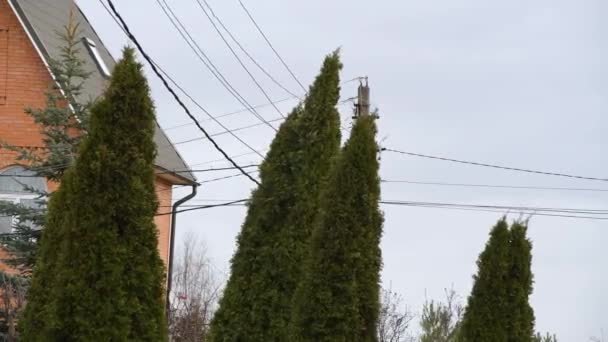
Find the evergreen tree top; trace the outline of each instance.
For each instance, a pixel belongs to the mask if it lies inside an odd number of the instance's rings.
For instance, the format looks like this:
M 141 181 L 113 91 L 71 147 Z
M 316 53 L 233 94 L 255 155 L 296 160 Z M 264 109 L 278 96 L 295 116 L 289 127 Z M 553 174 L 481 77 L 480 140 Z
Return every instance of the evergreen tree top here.
M 378 174 L 377 144 L 375 140 L 376 128 L 374 116 L 362 116 L 356 120 L 349 139 L 344 146 L 333 168 L 325 191 L 322 197 L 317 224 L 313 233 L 309 258 L 306 262 L 306 272 L 295 296 L 291 327 L 292 341 L 356 341 L 365 342 L 377 340 L 377 323 L 380 309 L 379 298 L 380 271 L 382 263 L 379 245 L 382 232 L 382 215 L 379 209 L 380 185 Z
M 340 121 L 337 105 L 339 98 L 339 72 L 342 67 L 338 53 L 333 53 L 325 58 L 321 69 L 304 101 L 293 110 L 279 129 L 260 168 L 261 186 L 253 192 L 245 221 L 237 241 L 238 247 L 231 261 L 231 274 L 218 310 L 211 325 L 212 341 L 287 341 L 287 327 L 290 317 L 292 297 L 301 274 L 302 263 L 309 244 L 313 223 L 319 210 L 319 195 L 324 185 L 333 160 L 340 148 Z
M 158 207 L 154 185 L 154 157 L 156 148 L 153 139 L 155 114 L 146 79 L 132 49 L 127 48 L 116 66 L 105 94 L 91 109 L 90 129 L 80 149 L 76 162 L 65 175 L 49 210 L 49 217 L 41 245 L 41 251 L 34 273 L 29 302 L 23 322 L 25 341 L 93 341 L 101 339 L 116 341 L 163 341 L 167 339 L 163 292 L 164 266 L 158 252 L 158 231 L 153 219 Z

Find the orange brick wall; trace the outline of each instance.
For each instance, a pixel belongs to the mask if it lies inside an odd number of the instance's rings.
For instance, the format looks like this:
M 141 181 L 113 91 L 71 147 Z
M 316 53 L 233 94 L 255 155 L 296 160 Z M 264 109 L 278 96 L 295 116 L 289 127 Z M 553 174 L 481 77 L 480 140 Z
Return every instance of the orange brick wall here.
M 44 107 L 46 98 L 45 93 L 51 85 L 52 79 L 47 69 L 6 0 L 0 0 L 0 140 L 19 146 L 42 146 L 41 136 L 39 132 L 39 128 L 23 110 L 28 107 L 35 108 Z M 168 241 L 170 222 L 170 215 L 156 217 L 155 221 L 159 230 L 159 250 L 162 258 L 166 262 L 168 255 Z M 159 212 L 167 212 L 171 210 L 164 205 L 170 206 L 172 193 L 169 189 L 171 185 L 158 177 L 155 185 L 157 190 L 160 204 Z M 15 164 L 15 155 L 0 148 L 0 169 Z M 54 189 L 56 184 L 49 184 L 49 188 Z M 3 44 L 3 38 L 6 38 L 7 44 Z
M 0 0 L 0 29 L 5 30 L 6 40 L 4 45 L 0 40 L 0 61 L 5 62 L 0 64 L 0 92 L 5 92 L 1 96 L 7 96 L 0 103 L 0 140 L 19 146 L 41 146 L 41 138 L 38 129 L 31 118 L 24 113 L 24 108 L 28 106 L 35 107 L 42 107 L 45 103 L 44 93 L 50 86 L 51 78 L 49 74 L 6 0 Z M 14 163 L 14 154 L 0 149 L 0 168 Z
M 155 216 L 155 222 L 158 228 L 159 234 L 159 250 L 161 258 L 167 263 L 169 250 L 170 236 L 170 231 L 171 215 Z M 159 178 L 158 177 L 155 185 L 159 204 L 158 213 L 167 213 L 171 211 L 172 197 L 171 184 Z

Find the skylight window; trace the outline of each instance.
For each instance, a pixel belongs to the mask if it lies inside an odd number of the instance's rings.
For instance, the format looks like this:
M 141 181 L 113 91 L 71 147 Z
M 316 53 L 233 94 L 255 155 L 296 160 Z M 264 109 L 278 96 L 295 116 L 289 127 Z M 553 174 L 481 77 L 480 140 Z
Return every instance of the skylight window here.
M 83 37 L 84 42 L 87 47 L 87 48 L 95 60 L 96 63 L 98 67 L 102 73 L 104 77 L 110 77 L 110 73 L 109 69 L 101 57 L 101 56 L 94 41 L 90 39 L 85 37 L 84 39 Z

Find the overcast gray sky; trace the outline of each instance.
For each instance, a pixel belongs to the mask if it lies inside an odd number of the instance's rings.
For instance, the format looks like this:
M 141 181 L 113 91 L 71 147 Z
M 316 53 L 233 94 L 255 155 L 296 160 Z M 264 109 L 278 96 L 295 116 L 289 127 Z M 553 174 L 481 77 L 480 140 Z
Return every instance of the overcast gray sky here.
M 525 1 L 451 0 L 309 1 L 244 0 L 262 27 L 306 86 L 315 77 L 324 55 L 341 46 L 344 65 L 343 80 L 366 75 L 370 78 L 373 104 L 380 109 L 379 134 L 383 147 L 511 166 L 607 178 L 606 146 L 608 121 L 608 83 L 606 3 L 599 0 L 545 0 Z M 562 341 L 587 341 L 590 336 L 608 335 L 607 296 L 608 280 L 608 221 L 534 216 L 529 233 L 534 245 L 535 290 L 532 299 L 539 331 L 555 332 Z M 418 311 L 426 297 L 441 298 L 444 288 L 452 286 L 465 299 L 470 290 L 476 260 L 500 214 L 449 210 L 385 206 L 384 260 L 383 281 L 405 297 L 409 306 Z M 202 104 L 215 116 L 240 109 L 241 105 L 224 90 L 179 37 L 155 1 L 117 1 L 117 6 L 151 55 Z M 383 184 L 383 199 L 527 206 L 608 209 L 608 192 L 590 192 L 452 187 L 400 184 Z M 490 169 L 383 153 L 381 173 L 383 178 L 415 181 L 602 188 L 608 190 L 608 184 Z M 218 67 L 252 105 L 267 101 L 230 54 L 194 0 L 168 2 Z M 235 240 L 246 211 L 241 206 L 185 213 L 179 216 L 179 237 L 190 230 L 206 241 L 211 256 L 218 267 L 228 271 Z M 302 93 L 252 26 L 236 0 L 208 0 L 220 17 L 252 54 L 292 91 Z M 116 58 L 127 39 L 96 0 L 78 2 Z M 204 185 L 196 200 L 246 199 L 253 186 L 241 176 Z M 167 128 L 190 121 L 149 71 L 160 124 Z M 207 141 L 178 144 L 179 150 L 190 165 L 222 158 Z M 274 133 L 265 125 L 238 132 L 239 136 L 257 149 L 265 149 Z M 166 131 L 175 143 L 202 135 L 192 125 Z M 250 113 L 241 113 L 222 120 L 228 127 L 235 128 L 258 122 Z M 216 137 L 232 156 L 249 151 L 230 135 Z M 252 68 L 273 99 L 283 99 L 287 94 Z M 346 99 L 356 94 L 356 82 L 343 85 L 342 96 Z M 341 107 L 345 126 L 349 126 L 351 114 L 348 104 Z M 235 173 L 230 171 L 198 175 L 203 180 Z M 279 116 L 268 107 L 258 110 L 269 120 Z M 237 159 L 243 164 L 260 161 L 253 154 Z M 197 166 L 201 168 L 226 166 L 225 161 Z M 222 129 L 210 121 L 204 124 L 213 133 Z M 292 101 L 279 105 L 285 113 L 296 103 Z M 196 109 L 196 115 L 204 120 L 204 114 Z M 181 188 L 176 198 L 188 192 Z

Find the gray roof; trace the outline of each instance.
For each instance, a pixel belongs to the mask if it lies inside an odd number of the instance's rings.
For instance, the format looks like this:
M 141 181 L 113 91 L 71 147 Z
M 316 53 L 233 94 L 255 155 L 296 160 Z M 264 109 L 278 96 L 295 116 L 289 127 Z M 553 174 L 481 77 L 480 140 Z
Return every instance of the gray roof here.
M 94 42 L 101 58 L 110 71 L 114 67 L 115 61 L 88 20 L 73 0 L 9 0 L 13 5 L 40 52 L 47 58 L 56 58 L 60 56 L 60 47 L 64 45 L 59 34 L 69 22 L 69 14 L 72 10 L 75 21 L 79 23 L 79 29 L 83 38 L 87 38 Z M 157 123 L 154 139 L 158 149 L 158 154 L 155 162 L 156 166 L 166 171 L 183 170 L 190 170 L 183 159 L 172 145 L 167 136 Z M 85 70 L 91 72 L 91 76 L 87 79 L 84 85 L 84 96 L 88 99 L 94 99 L 100 96 L 103 92 L 107 79 L 92 55 L 88 51 L 83 42 L 82 55 Z M 190 184 L 196 181 L 192 172 L 180 172 L 173 175 L 175 184 Z

